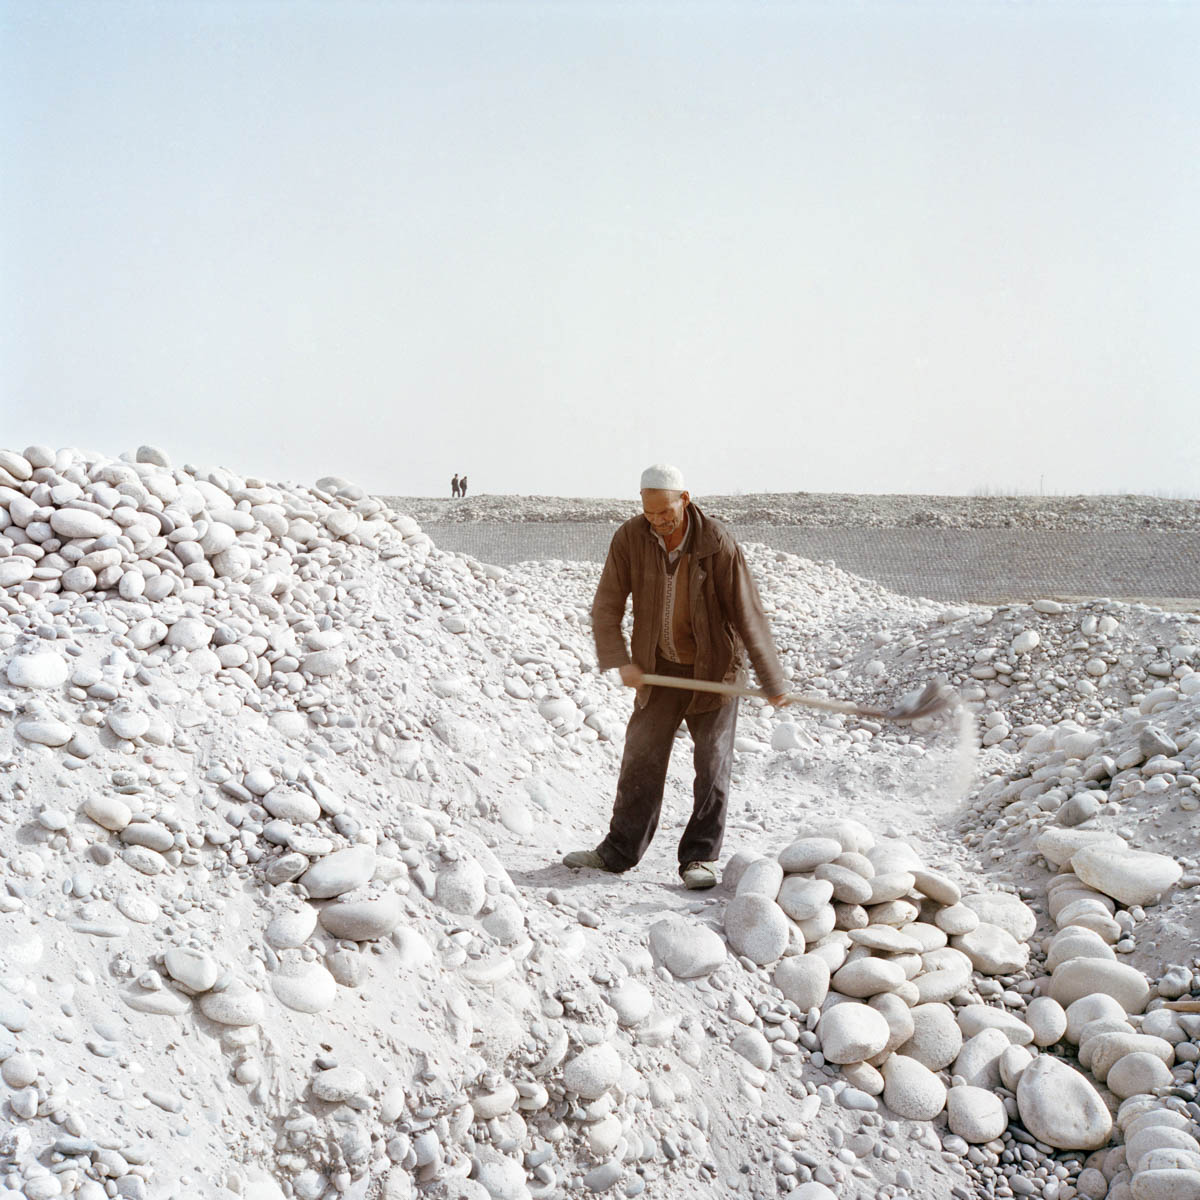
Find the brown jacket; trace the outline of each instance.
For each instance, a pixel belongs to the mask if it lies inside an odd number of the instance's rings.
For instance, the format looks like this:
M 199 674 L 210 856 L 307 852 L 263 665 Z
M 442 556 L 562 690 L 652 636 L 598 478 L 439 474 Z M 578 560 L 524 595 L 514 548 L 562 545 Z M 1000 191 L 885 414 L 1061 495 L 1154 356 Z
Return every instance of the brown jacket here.
M 697 679 L 742 683 L 745 679 L 745 650 L 769 696 L 785 692 L 783 673 L 753 577 L 734 537 L 720 521 L 705 516 L 693 502 L 688 505 L 689 519 L 695 523 L 689 545 L 691 620 L 697 646 L 694 674 Z M 663 606 L 663 551 L 644 516 L 639 515 L 624 523 L 614 534 L 591 611 L 599 668 L 614 669 L 632 662 L 653 674 Z M 707 712 L 727 702 L 727 698 L 697 691 L 688 712 Z M 633 597 L 632 653 L 626 645 L 621 627 L 629 594 Z

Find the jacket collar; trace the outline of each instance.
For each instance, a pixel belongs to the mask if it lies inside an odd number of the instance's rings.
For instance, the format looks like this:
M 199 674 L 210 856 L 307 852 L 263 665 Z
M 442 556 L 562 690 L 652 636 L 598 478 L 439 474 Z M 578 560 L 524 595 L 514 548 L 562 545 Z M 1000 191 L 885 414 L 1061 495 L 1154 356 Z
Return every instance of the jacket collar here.
M 688 514 L 690 521 L 694 522 L 690 535 L 689 554 L 698 557 L 711 555 L 718 549 L 719 539 L 709 520 L 694 502 L 689 502 Z M 657 549 L 661 549 L 652 529 L 644 517 L 640 517 L 640 526 L 644 537 Z

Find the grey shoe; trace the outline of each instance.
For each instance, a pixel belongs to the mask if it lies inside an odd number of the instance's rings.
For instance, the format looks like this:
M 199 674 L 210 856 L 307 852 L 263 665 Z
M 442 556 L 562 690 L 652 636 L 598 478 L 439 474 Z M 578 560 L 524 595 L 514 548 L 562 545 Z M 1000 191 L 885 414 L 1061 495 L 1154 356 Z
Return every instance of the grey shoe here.
M 613 870 L 607 864 L 597 850 L 593 849 L 572 851 L 565 855 L 562 861 L 565 866 L 573 868 L 585 868 L 611 872 Z
M 680 875 L 686 888 L 690 890 L 700 890 L 712 888 L 717 884 L 717 878 L 715 872 L 716 863 L 696 861 L 686 864 L 680 871 Z

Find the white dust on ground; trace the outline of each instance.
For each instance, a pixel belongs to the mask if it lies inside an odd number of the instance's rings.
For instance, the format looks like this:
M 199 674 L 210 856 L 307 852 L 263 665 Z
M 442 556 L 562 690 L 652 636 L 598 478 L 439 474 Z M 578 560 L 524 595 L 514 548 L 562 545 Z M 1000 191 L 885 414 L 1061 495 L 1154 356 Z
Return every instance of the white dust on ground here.
M 596 672 L 587 614 L 599 567 L 553 561 L 504 570 L 438 551 L 411 521 L 336 479 L 309 489 L 172 466 L 159 451 L 123 463 L 34 449 L 1 457 L 0 792 L 0 1055 L 7 1066 L 0 1196 L 251 1197 L 542 1197 L 583 1194 L 776 1197 L 814 1180 L 841 1198 L 990 1194 L 1019 1178 L 1048 1200 L 1072 1196 L 1088 1154 L 1039 1150 L 1014 1121 L 1002 1137 L 970 1148 L 943 1123 L 901 1119 L 858 1090 L 818 1054 L 813 1015 L 787 1009 L 768 965 L 732 953 L 700 979 L 679 979 L 649 956 L 649 928 L 677 913 L 722 934 L 729 889 L 691 895 L 678 887 L 674 846 L 691 804 L 687 735 L 674 753 L 662 826 L 646 861 L 621 879 L 559 867 L 564 850 L 596 844 L 607 822 L 630 694 Z M 1098 804 L 1085 822 L 1182 862 L 1180 887 L 1121 926 L 1122 948 L 1153 983 L 1173 965 L 1195 989 L 1197 701 L 1197 620 L 1134 606 L 955 607 L 906 598 L 832 568 L 752 546 L 747 550 L 795 689 L 885 705 L 938 674 L 962 690 L 974 717 L 922 731 L 743 702 L 725 856 L 777 855 L 802 832 L 834 832 L 855 818 L 884 846 L 903 842 L 967 891 L 1014 890 L 1046 922 L 1046 866 L 1034 843 L 1079 791 Z M 1029 968 L 971 977 L 954 1000 L 1020 1012 L 1042 984 L 1037 941 Z M 1179 747 L 1169 771 L 1117 767 L 1088 779 L 1087 763 L 1127 751 L 1152 719 Z M 731 1046 L 746 1029 L 779 1033 L 765 1071 Z M 341 877 L 321 901 L 297 881 L 313 863 Z M 977 759 L 970 730 L 977 716 L 984 746 Z M 1184 1060 L 1176 1084 L 1196 1091 Z M 962 775 L 976 766 L 965 808 Z

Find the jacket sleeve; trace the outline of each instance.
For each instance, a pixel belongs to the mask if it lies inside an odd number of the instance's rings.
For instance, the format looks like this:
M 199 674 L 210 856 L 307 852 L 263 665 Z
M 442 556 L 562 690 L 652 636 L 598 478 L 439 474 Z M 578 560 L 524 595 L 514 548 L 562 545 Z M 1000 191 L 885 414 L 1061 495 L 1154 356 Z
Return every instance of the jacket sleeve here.
M 734 545 L 729 574 L 730 605 L 728 610 L 734 625 L 746 648 L 757 675 L 768 696 L 781 695 L 787 690 L 782 667 L 756 585 L 740 546 Z
M 613 537 L 591 609 L 593 632 L 599 668 L 603 670 L 618 668 L 631 662 L 630 654 L 621 628 L 631 587 L 630 555 L 627 536 L 621 528 Z

